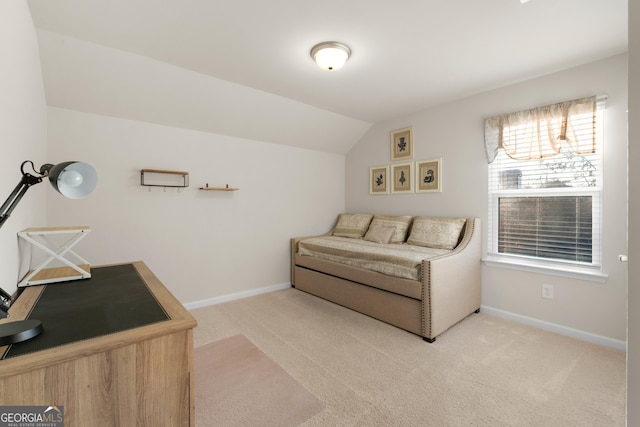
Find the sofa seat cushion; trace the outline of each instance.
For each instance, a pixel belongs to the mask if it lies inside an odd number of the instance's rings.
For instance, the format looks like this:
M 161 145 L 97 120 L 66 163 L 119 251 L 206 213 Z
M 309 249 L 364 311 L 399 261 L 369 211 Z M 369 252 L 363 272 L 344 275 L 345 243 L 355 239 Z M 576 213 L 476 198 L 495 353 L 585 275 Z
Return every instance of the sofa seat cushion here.
M 384 244 L 362 240 L 357 240 L 334 236 L 323 236 L 301 240 L 298 245 L 298 255 L 313 256 L 327 260 L 351 266 L 370 270 L 391 276 L 419 281 L 421 280 L 421 265 L 423 260 L 433 258 L 450 252 L 450 250 L 402 244 Z

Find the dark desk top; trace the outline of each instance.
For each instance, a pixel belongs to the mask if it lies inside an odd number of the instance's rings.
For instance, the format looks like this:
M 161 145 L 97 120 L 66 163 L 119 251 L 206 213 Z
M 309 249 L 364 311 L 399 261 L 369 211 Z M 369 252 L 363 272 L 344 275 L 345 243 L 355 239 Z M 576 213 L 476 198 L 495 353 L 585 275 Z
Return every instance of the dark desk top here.
M 90 279 L 46 285 L 39 298 L 27 318 L 41 320 L 44 330 L 40 335 L 29 340 L 9 346 L 2 357 L 3 359 L 34 352 L 74 342 L 106 335 L 170 319 L 132 263 L 112 266 L 92 268 Z

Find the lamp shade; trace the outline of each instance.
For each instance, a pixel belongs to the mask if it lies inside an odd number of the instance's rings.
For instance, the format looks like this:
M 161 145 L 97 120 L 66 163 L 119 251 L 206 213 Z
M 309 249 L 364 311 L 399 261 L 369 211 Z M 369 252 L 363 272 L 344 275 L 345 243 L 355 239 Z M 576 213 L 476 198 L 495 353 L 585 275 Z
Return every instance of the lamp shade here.
M 312 58 L 314 59 L 319 67 L 327 71 L 334 71 L 342 68 L 348 59 L 351 53 L 351 51 L 348 46 L 337 42 L 323 42 L 313 47 L 310 53 Z
M 76 199 L 83 198 L 92 192 L 97 187 L 98 176 L 96 170 L 90 165 L 86 163 L 74 161 L 70 161 L 57 164 L 50 168 L 48 175 L 52 185 L 56 190 L 67 198 Z

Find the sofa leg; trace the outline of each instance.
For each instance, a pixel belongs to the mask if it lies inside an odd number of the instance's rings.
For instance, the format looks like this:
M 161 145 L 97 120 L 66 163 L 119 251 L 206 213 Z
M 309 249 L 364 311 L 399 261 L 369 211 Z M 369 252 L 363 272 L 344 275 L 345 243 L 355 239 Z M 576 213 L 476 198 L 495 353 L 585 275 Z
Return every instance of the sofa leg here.
M 431 338 L 423 337 L 423 340 L 429 343 L 432 343 L 436 341 L 436 338 Z

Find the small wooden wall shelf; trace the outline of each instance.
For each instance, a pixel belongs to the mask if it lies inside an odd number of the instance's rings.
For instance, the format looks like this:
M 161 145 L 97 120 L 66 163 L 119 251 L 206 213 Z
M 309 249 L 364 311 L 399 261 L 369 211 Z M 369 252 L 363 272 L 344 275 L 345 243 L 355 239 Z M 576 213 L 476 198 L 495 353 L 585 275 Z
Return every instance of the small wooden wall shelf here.
M 144 186 L 167 187 L 189 187 L 189 172 L 183 171 L 164 170 L 154 169 L 141 169 L 140 174 L 140 183 Z M 182 181 L 171 178 L 171 176 L 175 176 L 178 175 L 182 177 Z M 169 175 L 163 178 L 161 175 Z

